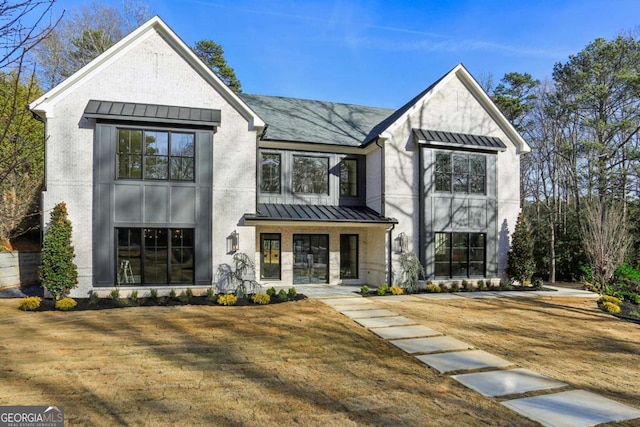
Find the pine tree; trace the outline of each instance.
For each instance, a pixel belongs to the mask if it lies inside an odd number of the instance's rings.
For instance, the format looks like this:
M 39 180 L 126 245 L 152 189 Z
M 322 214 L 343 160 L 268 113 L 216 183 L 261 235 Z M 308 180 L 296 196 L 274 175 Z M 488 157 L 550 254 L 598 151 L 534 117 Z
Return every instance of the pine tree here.
M 511 242 L 511 247 L 508 254 L 507 273 L 509 277 L 522 283 L 530 281 L 535 270 L 535 266 L 533 254 L 533 239 L 523 213 L 521 212 L 518 217 L 515 227 Z
M 72 227 L 71 222 L 68 218 L 66 203 L 62 202 L 55 206 L 51 214 L 51 219 L 49 227 L 46 231 L 43 244 L 41 264 L 39 275 L 42 286 L 52 294 L 55 301 L 76 287 L 78 274 L 77 267 L 73 260 L 75 257 L 74 249 L 71 243 Z

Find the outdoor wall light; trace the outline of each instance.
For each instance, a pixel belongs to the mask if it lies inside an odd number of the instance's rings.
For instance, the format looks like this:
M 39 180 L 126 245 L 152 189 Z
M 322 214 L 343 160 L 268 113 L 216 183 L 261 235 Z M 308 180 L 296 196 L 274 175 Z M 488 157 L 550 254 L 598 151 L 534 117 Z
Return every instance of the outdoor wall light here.
M 402 232 L 398 234 L 398 235 L 394 240 L 394 249 L 396 253 L 403 253 L 407 251 L 408 249 L 408 236 L 403 232 Z
M 237 252 L 239 249 L 239 234 L 234 230 L 226 239 L 227 254 L 231 254 Z

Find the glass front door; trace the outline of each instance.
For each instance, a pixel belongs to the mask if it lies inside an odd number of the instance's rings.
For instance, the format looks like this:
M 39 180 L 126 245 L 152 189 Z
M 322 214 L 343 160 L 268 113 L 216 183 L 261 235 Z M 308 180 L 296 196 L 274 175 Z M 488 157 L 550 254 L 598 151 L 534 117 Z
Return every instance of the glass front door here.
M 329 235 L 317 235 L 295 234 L 293 237 L 293 253 L 294 257 L 293 280 L 293 284 L 328 283 L 329 263 L 328 264 L 329 248 Z

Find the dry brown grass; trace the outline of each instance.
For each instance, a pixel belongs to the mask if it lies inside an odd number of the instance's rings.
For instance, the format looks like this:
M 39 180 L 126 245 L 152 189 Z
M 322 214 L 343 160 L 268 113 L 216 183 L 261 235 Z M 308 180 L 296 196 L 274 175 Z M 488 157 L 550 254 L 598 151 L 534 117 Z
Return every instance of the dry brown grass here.
M 141 307 L 101 311 L 24 313 L 17 310 L 17 300 L 0 300 L 0 405 L 64 405 L 67 425 L 236 425 L 259 426 L 284 425 L 469 426 L 526 426 L 535 424 L 432 370 L 316 300 L 259 307 Z M 407 310 L 419 315 L 427 305 L 407 303 Z M 458 316 L 454 308 L 447 323 L 454 323 Z M 435 324 L 422 312 L 426 324 Z
M 379 299 L 376 304 L 388 308 L 439 331 L 474 345 L 524 367 L 567 383 L 573 388 L 591 391 L 640 409 L 640 325 L 619 320 L 598 310 L 595 299 L 553 297 L 549 298 L 513 298 L 434 300 L 398 303 L 389 298 Z M 640 418 L 629 422 L 614 424 L 618 426 L 640 426 Z

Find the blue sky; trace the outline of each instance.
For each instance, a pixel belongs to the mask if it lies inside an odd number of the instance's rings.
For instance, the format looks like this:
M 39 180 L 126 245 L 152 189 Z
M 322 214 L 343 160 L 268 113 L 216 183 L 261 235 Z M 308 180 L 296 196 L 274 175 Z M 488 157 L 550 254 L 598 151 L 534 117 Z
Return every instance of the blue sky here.
M 199 39 L 212 39 L 224 46 L 227 62 L 234 68 L 246 93 L 286 96 L 395 108 L 399 107 L 460 62 L 478 79 L 483 80 L 491 74 L 496 82 L 508 71 L 528 72 L 538 79 L 550 77 L 555 63 L 566 61 L 597 37 L 612 39 L 622 32 L 635 31 L 640 23 L 640 0 L 505 1 L 458 1 L 438 0 L 409 1 L 323 0 L 316 1 L 292 0 L 150 0 L 152 12 L 159 15 L 189 46 Z M 55 8 L 72 10 L 83 2 L 78 0 L 58 0 Z M 108 0 L 101 3 L 119 5 L 121 0 Z

